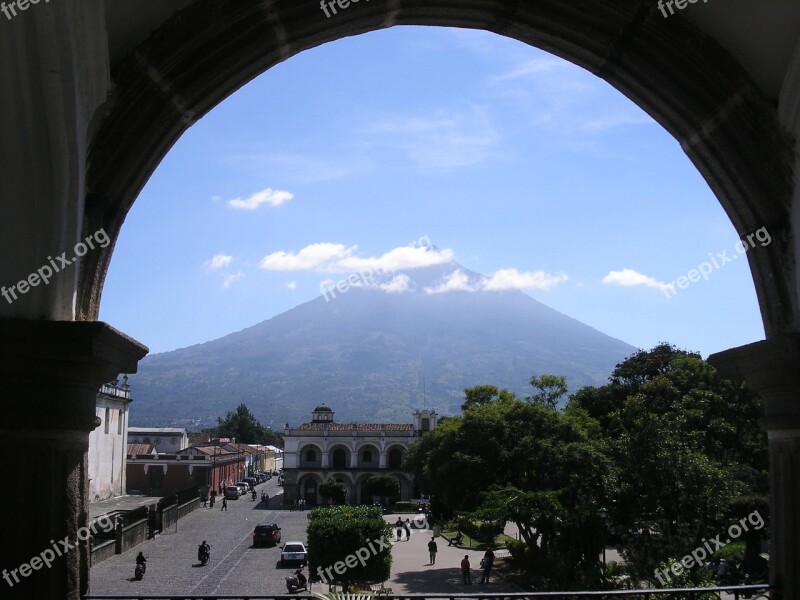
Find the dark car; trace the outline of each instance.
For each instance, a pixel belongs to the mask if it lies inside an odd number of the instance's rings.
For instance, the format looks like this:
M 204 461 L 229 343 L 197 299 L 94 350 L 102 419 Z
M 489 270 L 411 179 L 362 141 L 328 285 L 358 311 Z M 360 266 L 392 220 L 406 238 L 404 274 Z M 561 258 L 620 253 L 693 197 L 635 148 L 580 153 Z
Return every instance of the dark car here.
M 278 544 L 281 539 L 281 529 L 276 523 L 264 523 L 256 526 L 252 535 L 253 537 L 253 546 L 258 546 L 262 545 L 273 546 Z

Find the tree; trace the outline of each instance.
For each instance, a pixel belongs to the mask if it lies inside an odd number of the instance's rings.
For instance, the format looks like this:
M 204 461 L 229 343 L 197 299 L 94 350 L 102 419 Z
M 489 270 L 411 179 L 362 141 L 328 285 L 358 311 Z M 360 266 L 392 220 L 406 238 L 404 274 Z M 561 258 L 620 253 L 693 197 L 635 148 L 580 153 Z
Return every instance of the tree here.
M 364 484 L 365 490 L 368 495 L 381 497 L 381 503 L 385 505 L 385 498 L 391 496 L 398 496 L 400 492 L 400 483 L 396 477 L 389 475 L 379 475 L 369 477 Z
M 527 400 L 546 407 L 556 410 L 558 406 L 558 400 L 568 392 L 566 382 L 566 378 L 562 376 L 547 374 L 543 374 L 540 376 L 532 376 L 529 384 L 540 391 L 527 399 Z
M 461 407 L 463 412 L 471 407 L 484 405 L 498 401 L 510 400 L 515 398 L 514 394 L 506 389 L 499 389 L 495 386 L 491 385 L 478 385 L 464 390 L 465 400 Z
M 327 498 L 335 504 L 341 505 L 345 503 L 346 499 L 347 488 L 344 483 L 336 479 L 329 479 L 329 480 L 319 485 L 318 488 L 319 493 L 323 498 Z
M 597 388 L 584 388 L 571 397 L 567 410 L 581 409 L 599 422 L 604 446 L 614 465 L 608 486 L 613 500 L 612 521 L 628 525 L 640 519 L 655 523 L 661 535 L 622 540 L 622 549 L 633 579 L 651 579 L 654 568 L 669 557 L 682 555 L 687 545 L 695 545 L 704 537 L 711 539 L 726 527 L 730 519 L 740 519 L 746 506 L 766 505 L 768 461 L 766 435 L 758 426 L 758 420 L 763 414 L 763 402 L 740 383 L 721 380 L 714 369 L 698 355 L 662 343 L 650 350 L 640 350 L 616 367 L 608 385 Z M 750 542 L 749 548 L 758 548 L 757 533 Z M 751 562 L 755 551 L 749 550 Z
M 282 438 L 272 431 L 263 426 L 250 411 L 246 404 L 242 403 L 233 411 L 229 411 L 224 418 L 217 418 L 218 424 L 214 431 L 215 437 L 222 437 L 235 438 L 237 442 L 251 444 L 268 444 L 283 447 Z
M 602 449 L 586 432 L 599 430 L 599 425 L 585 413 L 566 415 L 541 405 L 516 399 L 499 400 L 472 406 L 460 417 L 454 418 L 412 443 L 406 465 L 430 492 L 449 509 L 467 512 L 469 521 L 490 531 L 497 522 L 513 521 L 519 525 L 526 546 L 524 565 L 535 586 L 545 589 L 565 589 L 578 582 L 589 585 L 598 572 L 599 538 L 586 532 L 598 531 L 596 510 L 606 499 L 605 484 L 611 466 Z
M 390 528 L 383 518 L 381 508 L 365 506 L 339 506 L 315 509 L 310 514 L 307 532 L 308 546 L 309 576 L 312 581 L 341 584 L 346 592 L 353 583 L 377 583 L 387 580 L 391 571 L 391 558 Z M 338 566 L 338 570 L 333 569 L 339 562 Z

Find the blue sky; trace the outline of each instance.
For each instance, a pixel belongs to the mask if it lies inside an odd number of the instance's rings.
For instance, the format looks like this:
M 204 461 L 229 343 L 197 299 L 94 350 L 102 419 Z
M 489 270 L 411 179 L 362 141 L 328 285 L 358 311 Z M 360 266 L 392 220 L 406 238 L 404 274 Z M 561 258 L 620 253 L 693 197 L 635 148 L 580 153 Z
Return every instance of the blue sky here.
M 238 91 L 187 131 L 160 165 L 128 215 L 114 253 L 102 300 L 100 318 L 160 352 L 207 341 L 265 320 L 319 295 L 321 282 L 340 279 L 364 264 L 391 270 L 452 258 L 505 288 L 516 287 L 557 310 L 635 346 L 648 348 L 663 340 L 706 354 L 763 339 L 763 329 L 750 272 L 736 233 L 710 189 L 671 136 L 619 92 L 579 67 L 526 45 L 485 32 L 439 28 L 401 27 L 346 39 L 309 50 L 277 66 Z M 755 253 L 769 238 L 765 229 L 747 250 Z M 438 249 L 408 247 L 419 239 L 429 239 Z M 705 261 L 706 278 L 690 273 Z

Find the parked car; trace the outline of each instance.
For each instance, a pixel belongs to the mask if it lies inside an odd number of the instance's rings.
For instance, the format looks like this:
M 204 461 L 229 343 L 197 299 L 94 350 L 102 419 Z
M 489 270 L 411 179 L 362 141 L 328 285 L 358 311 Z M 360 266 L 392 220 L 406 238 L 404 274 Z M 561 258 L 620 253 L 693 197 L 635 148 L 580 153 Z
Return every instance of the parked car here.
M 264 472 L 263 474 L 265 478 L 265 480 L 271 480 L 272 476 L 272 473 L 270 472 Z
M 253 537 L 253 546 L 258 546 L 262 545 L 273 546 L 277 545 L 281 540 L 281 528 L 275 523 L 263 523 L 256 526 L 252 535 Z
M 305 545 L 299 541 L 290 541 L 285 543 L 281 551 L 280 565 L 285 566 L 290 563 L 299 563 L 303 566 L 307 561 L 307 551 Z
M 243 481 L 241 481 L 236 483 L 236 484 L 240 489 L 240 495 L 244 495 L 248 493 L 250 488 L 249 484 Z
M 241 494 L 241 490 L 237 485 L 225 486 L 224 498 L 229 499 L 236 499 L 238 500 Z
M 260 482 L 254 477 L 247 477 L 242 480 L 250 486 L 250 489 L 252 489 Z

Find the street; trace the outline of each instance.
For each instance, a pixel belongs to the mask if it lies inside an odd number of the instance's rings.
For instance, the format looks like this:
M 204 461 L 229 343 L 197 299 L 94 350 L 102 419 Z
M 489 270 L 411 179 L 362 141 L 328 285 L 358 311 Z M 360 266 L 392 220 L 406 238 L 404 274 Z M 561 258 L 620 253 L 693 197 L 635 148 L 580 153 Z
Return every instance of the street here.
M 287 541 L 306 539 L 307 511 L 290 511 L 282 508 L 282 488 L 277 485 L 277 477 L 256 487 L 260 498 L 261 490 L 266 490 L 271 498 L 267 507 L 259 501 L 251 501 L 249 493 L 237 500 L 228 500 L 228 511 L 221 511 L 222 502 L 218 500 L 213 509 L 200 507 L 177 524 L 177 532 L 165 532 L 127 552 L 113 557 L 93 567 L 90 572 L 90 594 L 184 594 L 188 595 L 217 594 L 273 594 L 286 593 L 284 577 L 292 572 L 292 568 L 279 568 L 280 546 Z M 252 533 L 255 526 L 262 522 L 277 522 L 281 528 L 282 543 L 275 547 L 252 547 Z M 147 558 L 147 571 L 142 581 L 136 581 L 133 577 L 135 558 L 140 550 Z M 211 560 L 202 567 L 197 559 L 197 548 L 204 539 L 211 545 Z

